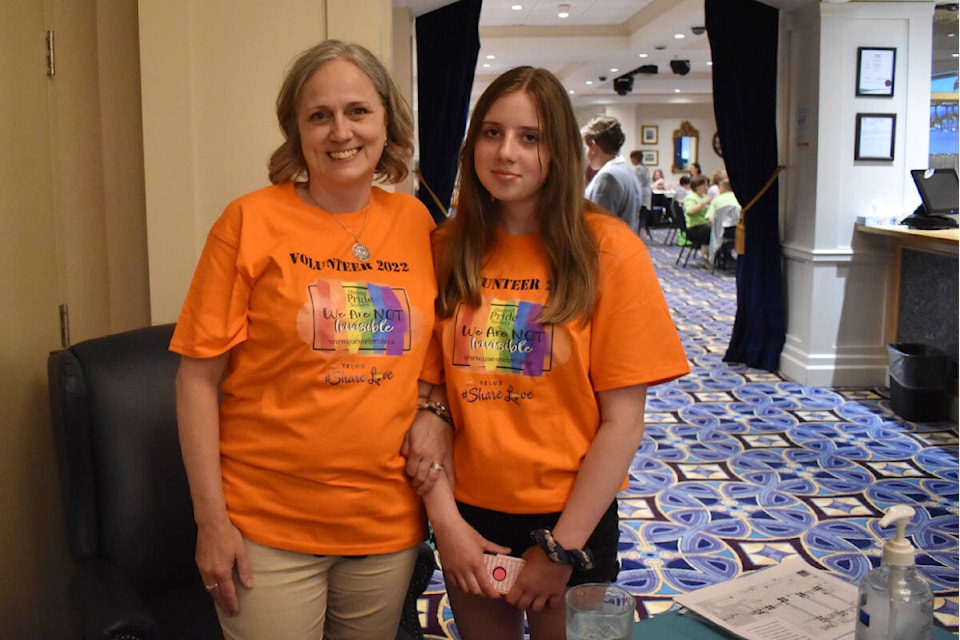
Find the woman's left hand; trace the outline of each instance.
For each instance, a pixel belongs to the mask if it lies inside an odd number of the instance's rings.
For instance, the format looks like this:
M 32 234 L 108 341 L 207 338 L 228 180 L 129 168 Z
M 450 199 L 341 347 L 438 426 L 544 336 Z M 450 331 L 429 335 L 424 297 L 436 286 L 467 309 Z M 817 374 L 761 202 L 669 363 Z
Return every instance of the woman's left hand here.
M 540 612 L 546 607 L 554 609 L 562 606 L 567 584 L 572 573 L 572 566 L 551 562 L 539 546 L 534 545 L 521 555 L 527 561 L 510 592 L 506 596 L 506 602 L 521 610 L 531 609 L 535 612 Z
M 452 487 L 454 483 L 453 461 L 452 456 L 453 433 L 448 424 L 428 411 L 418 411 L 413 423 L 405 436 L 400 452 L 407 460 L 405 469 L 419 495 L 424 495 L 432 489 L 440 472 L 446 473 Z

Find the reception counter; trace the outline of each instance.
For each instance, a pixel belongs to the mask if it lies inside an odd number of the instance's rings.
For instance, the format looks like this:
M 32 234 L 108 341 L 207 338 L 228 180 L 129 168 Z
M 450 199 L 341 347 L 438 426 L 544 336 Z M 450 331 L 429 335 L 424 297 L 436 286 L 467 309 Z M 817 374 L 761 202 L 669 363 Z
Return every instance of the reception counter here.
M 892 253 L 888 282 L 888 292 L 885 322 L 885 341 L 889 344 L 903 339 L 901 333 L 904 274 L 904 250 L 911 250 L 956 259 L 958 255 L 958 238 L 960 234 L 957 228 L 942 230 L 920 230 L 898 225 L 868 225 L 856 224 L 856 232 L 885 238 L 891 243 Z M 956 263 L 948 271 L 956 272 Z M 954 322 L 955 325 L 955 305 L 953 305 Z M 910 282 L 911 287 L 915 284 Z

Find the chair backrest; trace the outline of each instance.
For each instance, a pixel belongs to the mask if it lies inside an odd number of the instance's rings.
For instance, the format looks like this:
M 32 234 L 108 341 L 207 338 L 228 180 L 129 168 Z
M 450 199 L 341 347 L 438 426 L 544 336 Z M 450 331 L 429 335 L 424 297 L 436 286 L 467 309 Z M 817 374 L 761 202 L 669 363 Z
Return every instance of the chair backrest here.
M 680 202 L 675 199 L 671 203 L 671 214 L 673 218 L 675 226 L 680 230 L 685 232 L 687 228 L 686 219 L 683 209 L 682 201 Z
M 717 208 L 714 212 L 714 218 L 715 222 L 725 228 L 730 227 L 735 227 L 740 216 L 741 206 L 738 204 L 729 204 Z
M 198 579 L 194 558 L 196 532 L 188 486 L 179 447 L 174 383 L 180 357 L 167 350 L 174 324 L 166 324 L 89 340 L 51 354 L 48 360 L 51 408 L 71 549 L 75 562 L 101 557 L 120 568 L 145 597 Z

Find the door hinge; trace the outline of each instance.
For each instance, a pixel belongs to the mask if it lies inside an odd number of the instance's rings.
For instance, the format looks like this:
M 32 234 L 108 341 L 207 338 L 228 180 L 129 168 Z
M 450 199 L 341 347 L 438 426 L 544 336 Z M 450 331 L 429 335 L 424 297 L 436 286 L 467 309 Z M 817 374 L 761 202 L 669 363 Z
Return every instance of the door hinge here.
M 59 305 L 60 328 L 61 340 L 61 347 L 66 348 L 70 346 L 70 339 L 69 316 L 68 305 L 64 303 Z
M 48 30 L 45 35 L 46 49 L 46 72 L 47 76 L 51 77 L 55 75 L 55 47 L 54 30 Z

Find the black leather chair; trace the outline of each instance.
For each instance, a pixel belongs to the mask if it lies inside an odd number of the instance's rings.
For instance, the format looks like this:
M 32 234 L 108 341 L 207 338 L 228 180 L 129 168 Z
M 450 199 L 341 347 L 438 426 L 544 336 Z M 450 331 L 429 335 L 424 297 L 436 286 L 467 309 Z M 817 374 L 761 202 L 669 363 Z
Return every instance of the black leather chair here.
M 165 324 L 85 341 L 49 355 L 48 368 L 51 409 L 71 552 L 77 568 L 70 584 L 86 640 L 216 640 L 222 638 L 212 602 L 205 591 L 194 563 L 196 533 L 189 490 L 179 448 L 176 419 L 174 382 L 179 358 L 167 349 L 175 325 Z M 398 638 L 423 638 L 415 606 L 435 568 L 432 546 L 423 544 Z

